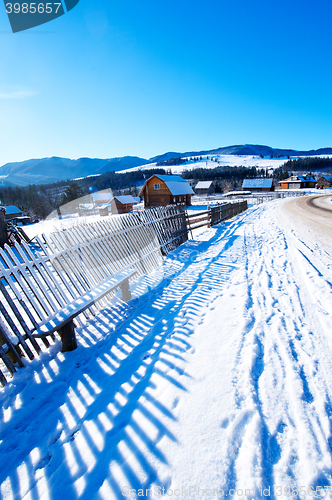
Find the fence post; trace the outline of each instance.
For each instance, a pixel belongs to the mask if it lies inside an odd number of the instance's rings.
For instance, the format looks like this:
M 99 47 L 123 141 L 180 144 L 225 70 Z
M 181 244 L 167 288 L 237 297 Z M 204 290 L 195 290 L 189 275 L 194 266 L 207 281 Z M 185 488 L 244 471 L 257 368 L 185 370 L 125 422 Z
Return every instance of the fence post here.
M 0 247 L 3 248 L 4 248 L 5 243 L 8 243 L 7 230 L 7 223 L 5 215 L 5 210 L 4 208 L 0 208 Z

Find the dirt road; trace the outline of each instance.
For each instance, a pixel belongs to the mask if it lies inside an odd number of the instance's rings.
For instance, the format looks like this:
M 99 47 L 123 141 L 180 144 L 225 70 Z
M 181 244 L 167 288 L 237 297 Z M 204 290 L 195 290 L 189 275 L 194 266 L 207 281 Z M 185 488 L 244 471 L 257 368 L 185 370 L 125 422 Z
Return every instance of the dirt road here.
M 299 225 L 305 230 L 307 230 L 313 236 L 316 232 L 317 243 L 323 243 L 327 245 L 332 249 L 332 206 L 331 195 L 314 195 L 316 196 L 294 198 L 287 200 L 284 206 L 287 213 L 295 219 L 296 223 L 294 226 Z

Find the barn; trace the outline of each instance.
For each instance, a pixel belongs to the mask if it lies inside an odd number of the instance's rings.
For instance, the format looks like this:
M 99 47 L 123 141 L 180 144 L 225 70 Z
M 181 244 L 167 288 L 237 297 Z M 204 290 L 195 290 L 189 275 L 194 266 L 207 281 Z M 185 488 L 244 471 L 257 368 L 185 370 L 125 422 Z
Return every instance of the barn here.
M 244 191 L 259 192 L 274 191 L 273 179 L 265 178 L 258 178 L 256 179 L 244 179 L 242 186 L 242 190 Z
M 195 191 L 197 195 L 207 195 L 214 194 L 215 192 L 215 186 L 213 181 L 199 181 L 195 187 Z
M 313 188 L 315 187 L 317 182 L 311 175 L 307 174 L 308 175 L 293 175 L 289 178 L 283 180 L 279 182 L 281 190 L 282 189 L 294 189 Z
M 112 200 L 111 201 L 111 208 L 112 214 L 119 214 L 131 212 L 133 209 L 133 205 L 137 203 L 137 201 L 130 195 L 124 195 L 122 196 L 114 196 Z
M 332 187 L 332 176 L 323 176 L 318 179 L 316 187 L 317 189 L 321 189 L 325 188 Z
M 191 197 L 194 193 L 188 182 L 179 176 L 171 175 L 161 175 L 153 174 L 145 183 L 141 191 L 140 196 L 144 197 L 144 207 L 164 206 L 174 204 L 191 205 Z

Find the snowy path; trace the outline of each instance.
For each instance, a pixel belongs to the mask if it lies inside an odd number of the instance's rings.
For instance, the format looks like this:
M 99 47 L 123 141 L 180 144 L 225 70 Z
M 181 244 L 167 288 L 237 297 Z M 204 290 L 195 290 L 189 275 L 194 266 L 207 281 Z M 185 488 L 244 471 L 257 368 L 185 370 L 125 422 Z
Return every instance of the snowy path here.
M 3 413 L 0 430 L 0 497 L 6 499 L 88 499 L 161 498 L 164 487 L 165 498 L 261 498 L 318 498 L 322 486 L 324 498 L 332 498 L 332 460 L 332 338 L 331 331 L 332 246 L 316 244 L 323 235 L 294 223 L 292 200 L 283 200 L 259 206 L 218 227 L 206 231 L 174 252 L 155 276 L 142 281 L 137 288 L 136 297 L 129 305 L 118 303 L 81 330 L 81 344 L 78 350 L 63 357 L 58 345 L 43 355 L 44 368 L 37 359 L 21 371 L 0 395 Z

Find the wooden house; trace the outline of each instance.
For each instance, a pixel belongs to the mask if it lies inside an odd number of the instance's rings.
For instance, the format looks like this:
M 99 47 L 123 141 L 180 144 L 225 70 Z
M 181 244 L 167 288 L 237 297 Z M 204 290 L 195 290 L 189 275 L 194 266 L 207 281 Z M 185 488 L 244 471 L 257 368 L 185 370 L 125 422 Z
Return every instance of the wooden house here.
M 214 194 L 215 192 L 215 186 L 213 181 L 199 181 L 195 187 L 195 191 L 197 195 L 207 195 Z
M 119 214 L 131 212 L 133 209 L 133 205 L 137 203 L 137 202 L 133 196 L 129 195 L 125 195 L 121 196 L 114 196 L 110 203 L 111 207 L 111 210 L 112 214 Z
M 318 189 L 320 189 L 332 187 L 332 176 L 323 176 L 318 179 L 316 187 Z
M 283 180 L 279 182 L 281 190 L 282 189 L 294 189 L 313 188 L 315 187 L 317 182 L 311 175 L 307 174 L 308 175 L 293 175 L 289 178 Z
M 11 220 L 16 218 L 17 217 L 22 217 L 23 215 L 23 213 L 18 207 L 14 206 L 3 206 L 2 208 L 6 209 L 5 210 L 5 216 L 6 220 Z
M 146 181 L 141 191 L 140 196 L 144 197 L 144 207 L 165 206 L 175 204 L 191 205 L 191 197 L 194 193 L 189 183 L 179 176 L 171 175 L 159 175 L 155 174 Z
M 267 192 L 274 191 L 273 179 L 269 178 L 258 178 L 254 179 L 244 179 L 242 186 L 242 190 L 244 191 L 257 192 Z

